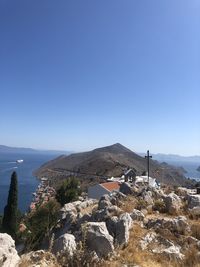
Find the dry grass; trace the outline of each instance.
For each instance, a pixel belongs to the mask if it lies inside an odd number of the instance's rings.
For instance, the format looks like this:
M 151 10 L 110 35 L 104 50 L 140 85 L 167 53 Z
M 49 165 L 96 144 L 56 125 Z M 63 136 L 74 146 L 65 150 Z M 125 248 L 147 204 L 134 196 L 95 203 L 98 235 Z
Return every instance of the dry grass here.
M 48 252 L 44 252 L 36 257 L 32 257 L 31 253 L 23 255 L 19 264 L 19 267 L 25 267 L 40 266 L 57 267 L 61 267 L 61 265 L 59 265 L 54 255 Z
M 195 247 L 191 248 L 185 253 L 185 257 L 182 263 L 178 262 L 180 263 L 176 263 L 175 262 L 174 267 L 200 267 L 200 256 L 198 255 L 198 251 Z
M 196 238 L 200 240 L 200 221 L 192 221 L 191 224 L 191 228 L 192 234 L 191 235 Z
M 125 212 L 131 213 L 133 210 L 138 204 L 138 200 L 133 196 L 127 196 L 127 197 L 124 201 L 123 199 L 123 204 L 120 205 L 120 208 Z
M 84 214 L 88 214 L 93 212 L 98 209 L 98 204 L 94 204 L 94 205 L 89 206 L 86 208 L 81 210 L 81 212 L 84 216 Z
M 124 264 L 128 265 L 129 266 L 134 266 L 134 264 L 138 265 L 142 267 L 169 267 L 169 262 L 165 260 L 163 260 L 162 256 L 156 255 L 151 253 L 147 251 L 142 251 L 138 245 L 138 244 L 142 237 L 146 235 L 148 231 L 137 224 L 135 224 L 133 228 L 130 232 L 130 237 L 129 244 L 125 249 L 117 251 L 118 255 L 116 258 L 109 261 L 106 261 L 103 266 L 114 267 L 120 267 Z

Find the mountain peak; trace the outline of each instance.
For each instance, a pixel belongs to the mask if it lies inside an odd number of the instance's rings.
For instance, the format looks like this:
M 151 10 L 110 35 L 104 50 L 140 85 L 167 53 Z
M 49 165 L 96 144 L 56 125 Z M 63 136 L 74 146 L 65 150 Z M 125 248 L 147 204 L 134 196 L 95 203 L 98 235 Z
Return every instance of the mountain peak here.
M 119 143 L 115 143 L 115 144 L 108 146 L 100 148 L 95 149 L 94 151 L 106 152 L 115 153 L 121 153 L 130 152 L 134 153 L 133 152 L 121 144 Z

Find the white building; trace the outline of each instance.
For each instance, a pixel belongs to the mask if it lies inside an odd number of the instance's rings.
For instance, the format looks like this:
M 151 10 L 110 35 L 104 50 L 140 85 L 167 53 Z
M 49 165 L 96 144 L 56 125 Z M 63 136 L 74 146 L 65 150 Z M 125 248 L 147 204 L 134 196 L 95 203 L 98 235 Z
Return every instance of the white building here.
M 135 180 L 135 184 L 144 184 L 142 183 L 148 184 L 148 176 L 136 176 Z M 156 180 L 155 178 L 149 177 L 149 187 L 151 187 L 155 188 L 159 187 L 159 185 Z
M 118 182 L 108 182 L 106 183 L 99 184 L 92 186 L 91 185 L 88 189 L 88 197 L 91 198 L 96 199 L 100 199 L 103 195 L 108 194 L 109 194 L 114 191 L 119 191 L 120 185 L 120 183 Z

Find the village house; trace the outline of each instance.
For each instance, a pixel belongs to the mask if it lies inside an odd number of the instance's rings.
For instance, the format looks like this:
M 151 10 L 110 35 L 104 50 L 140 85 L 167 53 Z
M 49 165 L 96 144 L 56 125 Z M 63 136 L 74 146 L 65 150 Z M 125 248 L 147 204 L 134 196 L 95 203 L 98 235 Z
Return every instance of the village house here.
M 91 198 L 96 199 L 100 199 L 103 195 L 108 194 L 109 194 L 114 191 L 119 191 L 120 185 L 120 183 L 118 182 L 106 182 L 108 183 L 103 183 L 92 186 L 91 185 L 88 189 L 88 197 Z

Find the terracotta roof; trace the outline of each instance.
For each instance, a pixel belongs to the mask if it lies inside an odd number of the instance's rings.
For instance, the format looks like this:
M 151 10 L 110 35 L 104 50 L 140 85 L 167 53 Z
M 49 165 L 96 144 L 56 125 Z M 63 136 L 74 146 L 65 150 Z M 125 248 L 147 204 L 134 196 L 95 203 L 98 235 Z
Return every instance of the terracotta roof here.
M 111 191 L 115 190 L 119 190 L 120 186 L 118 182 L 106 182 L 108 183 L 104 183 L 100 184 L 100 185 L 111 192 Z

